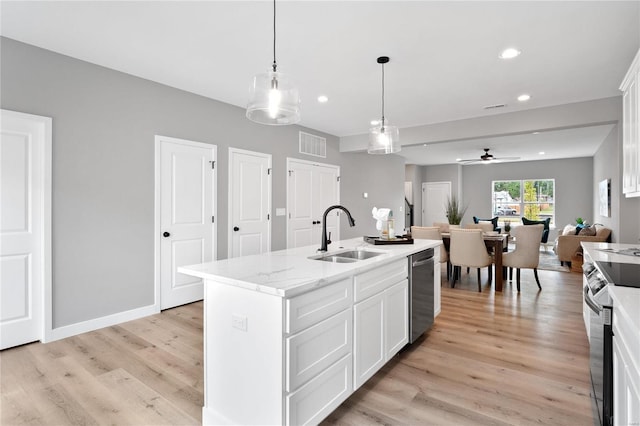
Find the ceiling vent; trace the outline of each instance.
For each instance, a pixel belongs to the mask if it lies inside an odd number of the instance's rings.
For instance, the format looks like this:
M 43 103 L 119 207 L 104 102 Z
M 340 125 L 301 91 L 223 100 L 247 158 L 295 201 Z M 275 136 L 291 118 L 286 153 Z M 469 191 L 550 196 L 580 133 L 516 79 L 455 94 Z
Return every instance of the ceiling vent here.
M 299 151 L 301 154 L 305 154 L 313 156 L 318 157 L 326 158 L 326 138 L 318 136 L 303 132 L 299 132 Z
M 506 104 L 496 104 L 492 105 L 484 106 L 483 109 L 488 110 L 502 108 L 506 107 Z

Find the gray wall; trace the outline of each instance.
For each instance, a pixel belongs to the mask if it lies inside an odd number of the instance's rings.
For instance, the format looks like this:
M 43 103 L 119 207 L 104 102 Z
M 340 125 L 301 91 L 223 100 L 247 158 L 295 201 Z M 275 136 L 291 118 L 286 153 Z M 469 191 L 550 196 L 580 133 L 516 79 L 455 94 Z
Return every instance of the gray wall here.
M 602 144 L 594 156 L 593 165 L 593 213 L 594 221 L 604 224 L 612 229 L 612 242 L 636 244 L 640 241 L 640 197 L 634 198 L 626 198 L 622 193 L 622 138 L 619 124 L 617 125 Z M 599 214 L 599 182 L 605 179 L 611 179 L 611 217 L 604 217 Z
M 494 164 L 488 166 L 484 164 L 463 166 L 463 172 L 464 204 L 469 206 L 463 223 L 471 222 L 473 216 L 492 217 L 491 202 L 491 181 L 496 180 L 527 179 L 551 178 L 555 179 L 556 213 L 555 217 L 556 227 L 561 228 L 570 223 L 575 223 L 575 218 L 579 216 L 593 224 L 593 195 L 591 183 L 593 181 L 593 161 L 591 157 L 585 158 Z M 549 240 L 555 239 L 556 233 L 552 232 Z
M 218 146 L 218 259 L 227 256 L 227 235 L 228 147 L 235 147 L 273 154 L 273 208 L 286 207 L 286 156 L 317 161 L 317 158 L 298 154 L 298 130 L 304 130 L 328 138 L 328 152 L 324 162 L 341 166 L 342 203 L 352 210 L 358 224 L 356 228 L 345 230 L 343 237 L 362 235 L 371 230 L 370 205 L 398 208 L 402 206 L 404 174 L 404 165 L 398 156 L 375 157 L 364 154 L 342 154 L 338 152 L 338 139 L 334 136 L 296 126 L 276 127 L 258 125 L 247 120 L 243 109 L 1 37 L 0 107 L 53 118 L 53 322 L 55 328 L 153 304 L 154 280 L 154 135 L 163 135 L 214 144 Z M 272 249 L 285 248 L 285 217 L 272 215 Z M 370 193 L 367 201 L 357 196 L 365 188 Z
M 404 158 L 394 155 L 370 155 L 362 153 L 343 153 L 341 174 L 345 181 L 349 181 L 350 185 L 341 185 L 341 203 L 349 209 L 356 221 L 356 226 L 350 229 L 344 219 L 341 225 L 341 238 L 348 238 L 366 235 L 377 235 L 376 224 L 372 217 L 371 211 L 373 207 L 392 209 L 397 233 L 404 229 Z M 363 198 L 363 192 L 368 192 L 368 198 Z

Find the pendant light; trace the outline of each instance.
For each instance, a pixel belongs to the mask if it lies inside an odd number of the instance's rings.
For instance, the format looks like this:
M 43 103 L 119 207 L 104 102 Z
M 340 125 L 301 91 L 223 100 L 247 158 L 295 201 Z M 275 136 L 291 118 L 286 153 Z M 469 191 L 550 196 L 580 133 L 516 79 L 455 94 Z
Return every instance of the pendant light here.
M 389 63 L 389 57 L 385 56 L 377 57 L 377 63 L 382 65 L 382 117 L 379 125 L 370 129 L 368 152 L 370 154 L 388 154 L 400 152 L 401 148 L 399 141 L 399 131 L 397 127 L 387 125 L 384 114 L 384 64 Z
M 276 0 L 273 0 L 273 56 L 272 71 L 255 75 L 250 92 L 250 96 L 246 112 L 247 118 L 257 123 L 269 125 L 287 125 L 294 124 L 300 121 L 300 102 L 298 90 L 290 79 L 284 74 L 277 72 L 276 53 Z

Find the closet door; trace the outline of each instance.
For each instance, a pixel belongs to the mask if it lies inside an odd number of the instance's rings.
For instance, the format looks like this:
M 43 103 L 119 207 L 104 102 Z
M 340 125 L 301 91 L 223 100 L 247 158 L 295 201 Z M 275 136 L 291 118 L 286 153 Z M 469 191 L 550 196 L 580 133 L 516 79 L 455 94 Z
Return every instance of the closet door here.
M 339 166 L 315 163 L 288 158 L 287 163 L 287 248 L 293 248 L 316 244 L 320 246 L 323 212 L 331 205 L 339 204 Z M 327 231 L 332 233 L 331 238 L 336 242 L 339 238 L 339 212 L 333 211 L 327 216 Z

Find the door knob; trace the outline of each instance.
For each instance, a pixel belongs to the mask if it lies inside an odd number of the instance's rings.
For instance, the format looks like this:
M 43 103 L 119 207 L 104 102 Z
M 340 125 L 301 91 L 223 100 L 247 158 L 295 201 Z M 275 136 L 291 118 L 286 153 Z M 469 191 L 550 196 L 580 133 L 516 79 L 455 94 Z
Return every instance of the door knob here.
M 238 230 L 239 232 L 240 228 L 236 226 L 234 226 L 233 230 L 237 232 Z
M 170 233 L 165 231 L 163 234 L 163 238 L 164 236 L 165 238 L 170 236 L 171 235 Z

